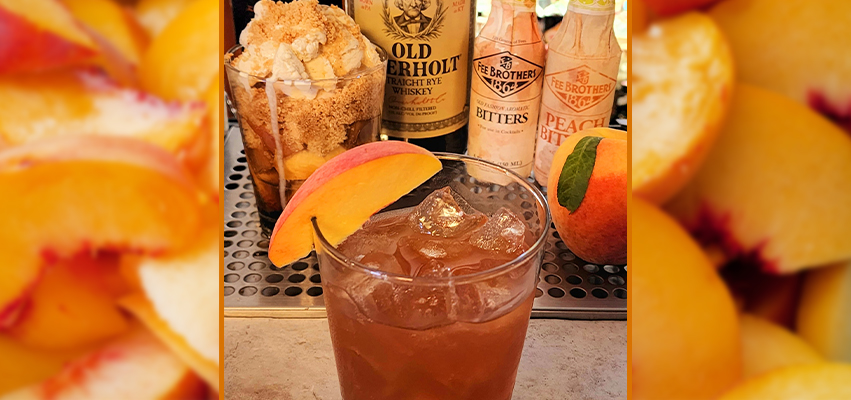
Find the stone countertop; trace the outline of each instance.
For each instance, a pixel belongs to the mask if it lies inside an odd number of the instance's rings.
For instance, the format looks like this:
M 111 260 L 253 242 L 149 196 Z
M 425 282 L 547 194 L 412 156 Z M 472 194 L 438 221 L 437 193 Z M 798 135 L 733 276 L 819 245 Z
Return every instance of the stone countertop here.
M 313 319 L 226 318 L 224 326 L 225 344 L 225 398 L 244 400 L 274 399 L 287 400 L 341 400 L 327 320 Z M 627 399 L 627 321 L 584 321 L 549 319 L 532 319 L 527 333 L 512 400 L 613 399 Z

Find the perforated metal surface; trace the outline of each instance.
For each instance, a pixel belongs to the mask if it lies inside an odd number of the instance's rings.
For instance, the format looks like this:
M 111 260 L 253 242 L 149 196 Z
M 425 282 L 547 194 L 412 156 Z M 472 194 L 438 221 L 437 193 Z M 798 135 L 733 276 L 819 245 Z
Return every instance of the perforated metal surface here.
M 225 140 L 225 195 L 224 199 L 225 219 L 224 255 L 225 271 L 223 278 L 225 316 L 310 318 L 325 316 L 325 311 L 318 265 L 314 254 L 292 264 L 279 268 L 272 265 L 267 256 L 269 239 L 261 230 L 254 202 L 254 194 L 243 152 L 238 128 L 232 126 Z M 550 227 L 532 313 L 532 317 L 587 319 L 626 319 L 627 273 L 625 266 L 602 265 L 590 264 L 576 257 L 560 239 L 554 227 Z

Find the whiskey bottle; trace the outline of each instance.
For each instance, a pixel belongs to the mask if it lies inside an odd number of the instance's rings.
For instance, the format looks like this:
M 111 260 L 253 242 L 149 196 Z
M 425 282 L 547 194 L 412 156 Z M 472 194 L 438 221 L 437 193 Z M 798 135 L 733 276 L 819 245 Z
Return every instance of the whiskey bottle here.
M 391 138 L 408 141 L 432 151 L 463 153 L 466 147 L 469 109 L 470 57 L 472 53 L 473 33 L 472 25 L 475 14 L 474 0 L 346 0 L 345 9 L 359 25 L 363 34 L 388 53 L 388 63 L 381 132 Z

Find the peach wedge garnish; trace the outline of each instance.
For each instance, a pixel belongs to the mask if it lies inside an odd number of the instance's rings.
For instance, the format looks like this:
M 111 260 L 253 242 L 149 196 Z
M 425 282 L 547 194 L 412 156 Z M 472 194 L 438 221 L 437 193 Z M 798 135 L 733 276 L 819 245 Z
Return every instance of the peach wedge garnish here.
M 277 222 L 271 237 L 269 256 L 272 262 L 278 266 L 290 263 L 309 254 L 313 247 L 314 241 L 311 219 L 315 217 L 324 236 L 333 245 L 338 244 L 361 226 L 372 215 L 403 196 L 427 180 L 441 169 L 441 162 L 428 151 L 405 142 L 389 141 L 372 143 L 356 147 L 341 154 L 321 166 L 310 176 L 287 204 Z

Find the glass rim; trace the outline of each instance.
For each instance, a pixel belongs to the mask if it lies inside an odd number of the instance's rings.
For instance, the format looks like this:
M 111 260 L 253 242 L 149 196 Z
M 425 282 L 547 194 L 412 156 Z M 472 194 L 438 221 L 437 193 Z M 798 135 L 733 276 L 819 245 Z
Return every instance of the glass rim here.
M 467 163 L 474 162 L 507 174 L 531 193 L 537 203 L 543 210 L 545 215 L 542 221 L 543 227 L 542 231 L 532 246 L 513 259 L 490 269 L 466 275 L 443 277 L 414 277 L 370 268 L 365 265 L 351 259 L 329 243 L 320 230 L 315 216 L 311 218 L 311 222 L 317 243 L 326 252 L 346 267 L 372 276 L 378 279 L 403 284 L 418 284 L 436 286 L 478 283 L 509 272 L 528 261 L 533 257 L 539 254 L 546 242 L 551 222 L 550 212 L 544 195 L 540 190 L 513 171 L 479 158 L 451 153 L 436 152 L 432 153 L 440 160 L 449 160 Z
M 243 71 L 235 67 L 232 63 L 236 51 L 244 50 L 244 46 L 240 44 L 236 44 L 225 53 L 224 58 L 224 67 L 238 73 L 253 78 L 258 81 L 266 83 L 278 83 L 276 82 L 299 84 L 297 83 L 308 84 L 331 82 L 348 81 L 360 79 L 364 76 L 370 75 L 382 69 L 386 69 L 388 57 L 386 51 L 379 46 L 373 44 L 378 52 L 381 62 L 373 67 L 366 69 L 337 78 L 281 80 L 270 81 L 266 78 Z

